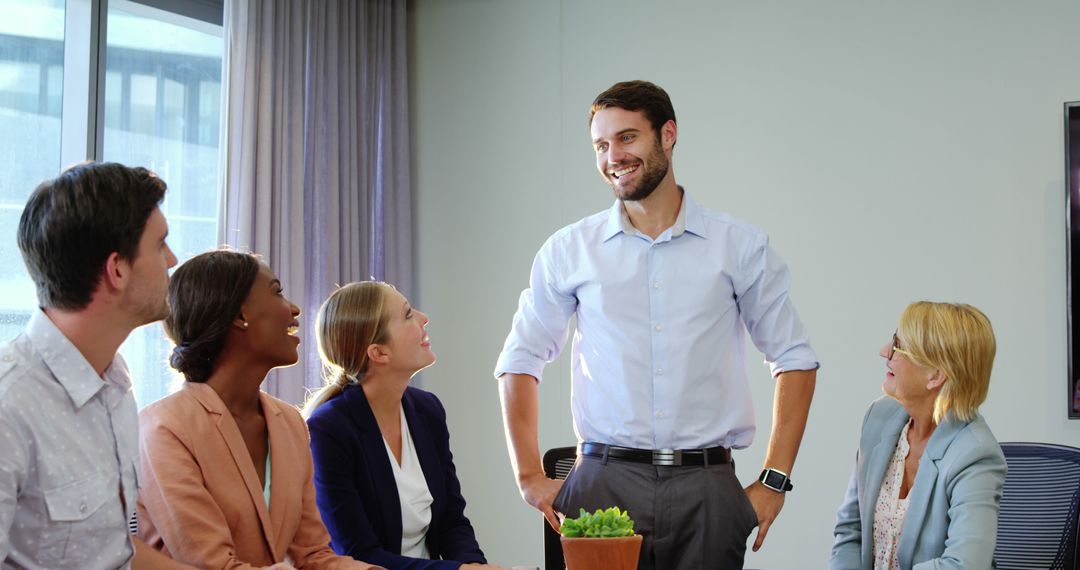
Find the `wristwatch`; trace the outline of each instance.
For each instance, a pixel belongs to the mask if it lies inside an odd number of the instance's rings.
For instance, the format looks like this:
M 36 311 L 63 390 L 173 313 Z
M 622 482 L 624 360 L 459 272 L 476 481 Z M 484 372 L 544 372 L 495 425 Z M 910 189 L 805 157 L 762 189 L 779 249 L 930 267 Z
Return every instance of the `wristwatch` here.
M 774 491 L 782 493 L 792 490 L 793 488 L 789 475 L 781 471 L 771 468 L 765 468 L 761 473 L 758 480 L 766 487 Z

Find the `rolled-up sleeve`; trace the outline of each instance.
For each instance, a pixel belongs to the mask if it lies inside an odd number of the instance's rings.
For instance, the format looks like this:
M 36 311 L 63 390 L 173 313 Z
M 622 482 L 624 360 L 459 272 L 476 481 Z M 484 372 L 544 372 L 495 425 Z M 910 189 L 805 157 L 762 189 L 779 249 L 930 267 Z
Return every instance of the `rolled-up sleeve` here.
M 541 380 L 544 366 L 558 357 L 567 342 L 570 320 L 577 306 L 577 299 L 571 294 L 564 291 L 560 285 L 557 263 L 557 234 L 545 243 L 535 257 L 531 270 L 529 288 L 522 292 L 512 326 L 496 365 L 494 373 L 496 378 L 507 373 L 527 374 Z
M 808 333 L 802 323 L 790 298 L 790 273 L 785 262 L 770 246 L 766 234 L 758 230 L 742 252 L 740 277 L 735 280 L 736 297 L 741 316 L 754 344 L 763 354 L 773 376 L 792 370 L 816 370 L 819 366 L 818 358 L 810 345 Z

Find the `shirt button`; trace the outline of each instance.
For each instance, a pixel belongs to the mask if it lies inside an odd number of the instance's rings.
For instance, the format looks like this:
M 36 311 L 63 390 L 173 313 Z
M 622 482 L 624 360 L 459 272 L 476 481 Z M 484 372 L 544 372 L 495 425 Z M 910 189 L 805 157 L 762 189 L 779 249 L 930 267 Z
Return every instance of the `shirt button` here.
M 654 289 L 658 289 L 661 287 L 661 283 L 658 281 L 653 283 L 653 287 Z
M 663 368 L 659 368 L 656 370 L 656 374 L 658 375 L 662 375 L 664 374 L 664 370 Z
M 87 509 L 87 507 L 86 503 L 81 503 L 79 509 L 80 512 L 85 512 Z
M 662 326 L 660 325 L 655 325 L 655 331 L 659 332 L 662 331 Z
M 666 412 L 660 411 L 656 414 L 658 418 L 663 418 L 667 415 L 664 413 Z
M 5 362 L 12 362 L 14 359 L 14 357 L 10 355 L 5 355 L 2 360 Z

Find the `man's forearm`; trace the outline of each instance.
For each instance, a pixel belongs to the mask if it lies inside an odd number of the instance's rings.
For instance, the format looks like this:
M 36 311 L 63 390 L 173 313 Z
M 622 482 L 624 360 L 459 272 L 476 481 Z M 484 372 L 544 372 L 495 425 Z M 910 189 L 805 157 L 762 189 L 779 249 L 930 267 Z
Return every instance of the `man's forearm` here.
M 789 474 L 791 473 L 803 436 L 816 383 L 816 370 L 797 370 L 781 373 L 776 381 L 773 411 L 773 425 L 765 460 L 765 467 L 774 468 Z
M 562 481 L 550 479 L 543 472 L 538 440 L 538 380 L 530 375 L 506 374 L 499 378 L 506 439 L 519 490 L 524 501 L 541 512 L 554 530 L 560 529 L 560 521 L 553 507 L 553 503 L 562 485 Z
M 538 438 L 538 380 L 530 375 L 508 373 L 499 378 L 505 435 L 510 456 L 515 475 L 520 485 L 523 479 L 543 473 Z

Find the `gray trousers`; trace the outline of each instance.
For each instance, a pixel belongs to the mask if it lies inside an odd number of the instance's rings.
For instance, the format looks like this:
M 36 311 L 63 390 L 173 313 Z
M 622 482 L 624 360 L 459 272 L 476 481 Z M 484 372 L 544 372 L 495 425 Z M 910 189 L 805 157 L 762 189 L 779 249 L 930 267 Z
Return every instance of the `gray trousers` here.
M 639 570 L 742 569 L 747 539 L 757 523 L 757 516 L 734 472 L 733 464 L 702 466 L 658 466 L 580 455 L 553 504 L 555 510 L 575 518 L 582 507 L 589 512 L 615 506 L 627 511 L 635 523 L 635 532 L 644 536 Z

